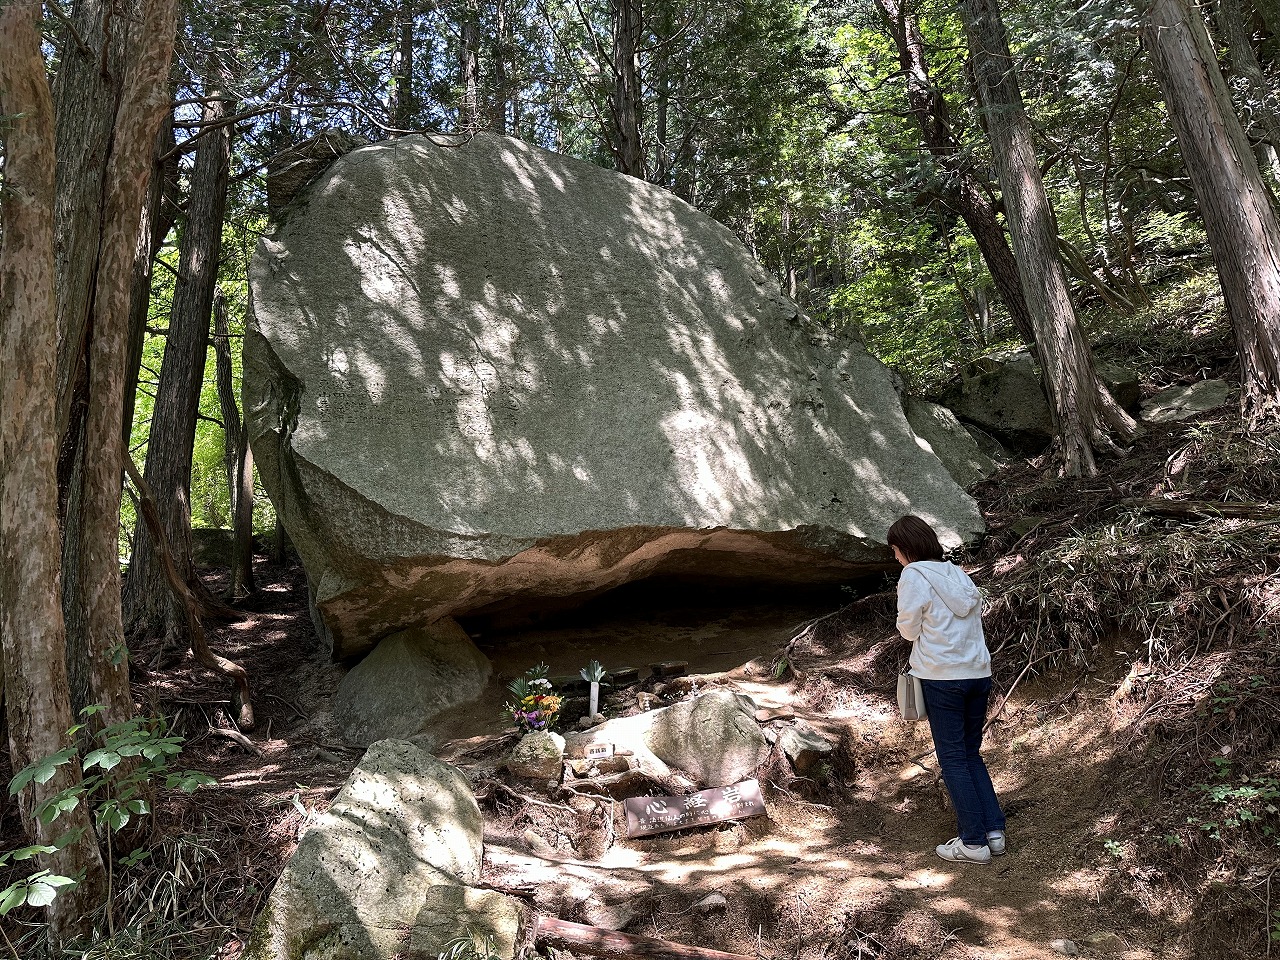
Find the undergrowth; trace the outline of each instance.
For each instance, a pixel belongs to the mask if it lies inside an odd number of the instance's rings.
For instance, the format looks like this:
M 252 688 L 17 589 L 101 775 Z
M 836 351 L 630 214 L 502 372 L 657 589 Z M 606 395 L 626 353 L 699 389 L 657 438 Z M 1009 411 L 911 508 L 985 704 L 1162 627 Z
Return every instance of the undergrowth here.
M 993 534 L 972 557 L 990 600 L 986 620 L 989 635 L 1002 641 L 996 674 L 1005 690 L 1036 674 L 1054 672 L 1063 682 L 1107 669 L 1106 654 L 1118 645 L 1131 652 L 1129 667 L 1110 700 L 1117 748 L 1111 764 L 1127 795 L 1109 841 L 1131 861 L 1114 881 L 1164 884 L 1191 906 L 1190 942 L 1197 957 L 1259 957 L 1280 934 L 1280 886 L 1275 881 L 1280 854 L 1280 585 L 1275 569 L 1280 550 L 1280 474 L 1280 431 L 1249 434 L 1241 428 L 1236 410 L 1229 408 L 1212 421 L 1156 429 L 1102 478 L 1068 482 L 1028 467 L 1022 477 L 1004 477 L 981 494 Z

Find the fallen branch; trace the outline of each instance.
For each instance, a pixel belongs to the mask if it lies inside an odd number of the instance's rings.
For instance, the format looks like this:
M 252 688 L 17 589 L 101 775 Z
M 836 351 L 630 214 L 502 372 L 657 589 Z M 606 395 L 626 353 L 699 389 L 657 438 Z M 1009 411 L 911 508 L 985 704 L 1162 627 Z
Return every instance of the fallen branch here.
M 534 945 L 542 945 L 607 958 L 642 958 L 646 960 L 755 960 L 741 955 L 705 948 L 688 946 L 658 939 L 627 934 L 607 929 L 536 915 Z
M 256 756 L 263 756 L 263 751 L 245 735 L 237 730 L 233 730 L 210 725 L 207 730 L 211 734 L 229 739 Z
M 210 650 L 198 612 L 198 604 L 189 587 L 177 571 L 151 490 L 130 455 L 126 453 L 124 460 L 125 469 L 138 494 L 138 504 L 161 558 L 165 575 L 171 589 L 186 613 L 191 652 L 200 664 L 231 677 L 235 685 L 239 708 L 236 723 L 243 730 L 252 730 L 254 725 L 254 712 L 251 700 L 247 672 L 243 666 L 216 654 Z
M 1238 518 L 1263 520 L 1280 518 L 1280 510 L 1265 504 L 1257 503 L 1190 501 L 1178 501 L 1160 497 L 1126 501 L 1124 505 L 1142 513 L 1179 519 L 1209 519 Z

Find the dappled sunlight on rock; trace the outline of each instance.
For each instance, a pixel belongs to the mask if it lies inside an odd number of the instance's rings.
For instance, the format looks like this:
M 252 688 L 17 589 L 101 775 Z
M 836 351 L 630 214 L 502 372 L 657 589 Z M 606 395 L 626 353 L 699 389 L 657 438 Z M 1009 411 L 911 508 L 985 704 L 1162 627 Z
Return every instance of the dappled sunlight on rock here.
M 949 543 L 967 539 L 982 527 L 975 508 L 931 453 L 916 444 L 889 375 L 853 335 L 825 332 L 799 313 L 727 229 L 657 187 L 499 137 L 481 135 L 467 141 L 413 136 L 357 149 L 329 166 L 262 244 L 250 273 L 256 322 L 245 338 L 247 417 L 261 475 L 306 566 L 326 639 L 340 658 L 363 652 L 380 636 L 443 616 L 467 615 L 494 602 L 587 596 L 657 573 L 797 582 L 842 582 L 888 564 L 881 537 L 890 522 L 910 509 L 934 521 Z

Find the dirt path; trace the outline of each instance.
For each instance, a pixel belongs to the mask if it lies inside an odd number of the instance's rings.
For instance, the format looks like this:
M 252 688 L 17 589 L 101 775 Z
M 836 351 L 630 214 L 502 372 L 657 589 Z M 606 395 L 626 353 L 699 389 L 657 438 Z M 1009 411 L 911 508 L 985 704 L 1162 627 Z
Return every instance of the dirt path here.
M 459 750 L 445 738 L 489 736 L 504 729 L 502 684 L 541 658 L 566 675 L 594 657 L 613 667 L 682 658 L 707 683 L 731 683 L 763 705 L 804 718 L 840 742 L 836 761 L 806 778 L 796 778 L 777 754 L 762 771 L 769 816 L 637 840 L 625 840 L 619 805 L 541 794 L 547 806 L 521 804 L 506 796 L 486 801 L 486 881 L 518 892 L 550 915 L 759 957 L 843 960 L 1051 960 L 1054 940 L 1072 939 L 1083 956 L 1181 959 L 1168 904 L 1117 900 L 1106 894 L 1110 864 L 1100 836 L 1124 791 L 1108 771 L 1113 742 L 1106 699 L 1114 685 L 1097 681 L 1074 692 L 1075 715 L 1060 704 L 1063 692 L 1050 688 L 1017 691 L 989 740 L 990 767 L 1009 815 L 1010 851 L 990 866 L 947 864 L 931 851 L 955 832 L 935 771 L 926 726 L 897 721 L 887 698 L 896 654 L 886 646 L 792 656 L 797 673 L 775 682 L 768 668 L 801 622 L 834 609 L 830 598 L 704 603 L 691 595 L 665 605 L 648 598 L 612 609 L 603 605 L 567 622 L 480 641 L 495 662 L 495 678 L 482 702 L 452 716 L 437 750 L 447 758 Z M 219 630 L 220 650 L 247 663 L 254 675 L 260 722 L 252 736 L 260 756 L 202 731 L 227 719 L 218 713 L 223 681 L 190 665 L 156 675 L 141 689 L 167 711 L 177 703 L 191 743 L 183 762 L 218 776 L 219 784 L 161 815 L 162 827 L 176 834 L 200 823 L 221 858 L 213 882 L 224 905 L 217 919 L 237 930 L 218 956 L 236 958 L 250 923 L 308 819 L 326 804 L 360 755 L 340 742 L 328 714 L 328 700 L 342 672 L 315 646 L 305 608 L 305 586 L 296 570 L 267 588 L 265 607 L 244 624 Z M 495 773 L 501 755 L 462 757 L 480 784 Z M 712 892 L 725 897 L 722 909 L 695 906 Z M 536 796 L 528 785 L 509 782 L 515 791 Z

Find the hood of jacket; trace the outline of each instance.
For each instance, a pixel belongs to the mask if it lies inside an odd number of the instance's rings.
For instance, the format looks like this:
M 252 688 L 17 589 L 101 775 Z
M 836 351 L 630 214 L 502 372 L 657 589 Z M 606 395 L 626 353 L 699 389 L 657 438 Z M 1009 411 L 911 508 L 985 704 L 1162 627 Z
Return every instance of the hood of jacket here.
M 923 576 L 955 617 L 967 617 L 981 602 L 981 593 L 973 582 L 963 570 L 950 562 L 942 561 L 916 561 L 907 567 Z

